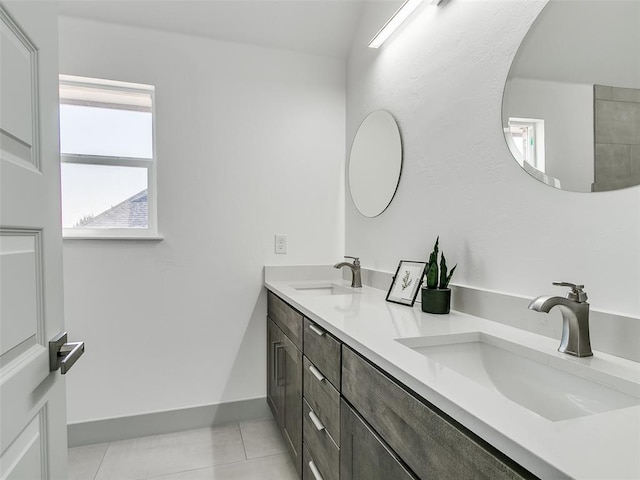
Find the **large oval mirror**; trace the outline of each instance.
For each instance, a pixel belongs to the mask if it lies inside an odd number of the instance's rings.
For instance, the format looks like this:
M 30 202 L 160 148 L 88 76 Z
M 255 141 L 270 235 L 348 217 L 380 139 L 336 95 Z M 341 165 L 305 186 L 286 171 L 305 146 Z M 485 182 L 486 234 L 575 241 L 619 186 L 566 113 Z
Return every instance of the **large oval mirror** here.
M 368 115 L 361 124 L 354 138 L 349 159 L 348 175 L 349 187 L 354 204 L 360 213 L 367 217 L 374 217 L 379 215 L 387 208 L 394 196 L 398 185 L 401 172 L 402 160 L 402 148 L 400 134 L 396 121 L 389 112 L 382 110 L 376 110 Z
M 640 184 L 640 1 L 598 0 L 549 0 L 527 34 L 514 59 L 504 91 L 502 116 L 505 138 L 514 158 L 534 178 L 561 189 L 580 192 L 614 190 Z

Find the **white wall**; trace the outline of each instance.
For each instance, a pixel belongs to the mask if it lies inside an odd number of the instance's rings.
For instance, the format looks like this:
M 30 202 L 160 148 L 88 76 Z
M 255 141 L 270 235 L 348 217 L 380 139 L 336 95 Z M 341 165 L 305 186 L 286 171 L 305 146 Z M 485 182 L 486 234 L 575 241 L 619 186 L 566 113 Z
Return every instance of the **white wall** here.
M 338 60 L 62 17 L 60 21 L 60 72 L 156 85 L 159 228 L 163 242 L 65 241 L 64 252 L 66 321 L 71 337 L 86 340 L 86 353 L 68 377 L 68 418 L 70 423 L 252 398 L 265 397 L 265 296 L 262 286 L 263 264 L 333 263 L 343 255 L 344 224 L 345 64 Z M 289 255 L 274 255 L 274 233 L 288 234 Z
M 510 155 L 501 130 L 501 98 L 511 61 L 522 39 L 545 1 L 512 1 L 449 0 L 436 7 L 424 5 L 387 44 L 377 51 L 366 48 L 367 42 L 385 20 L 374 3 L 367 6 L 347 63 L 347 149 L 351 145 L 356 129 L 367 113 L 378 108 L 388 109 L 397 119 L 403 136 L 404 160 L 402 176 L 395 199 L 383 214 L 370 220 L 359 215 L 348 195 L 346 205 L 346 252 L 360 257 L 364 266 L 394 272 L 400 259 L 426 259 L 437 234 L 450 264 L 460 263 L 452 283 L 531 297 L 563 291 L 550 285 L 554 279 L 585 283 L 592 308 L 640 317 L 640 187 L 594 194 L 566 192 L 541 184 L 524 172 Z
M 640 88 L 640 71 L 637 60 L 640 56 L 640 30 L 638 26 L 640 15 L 640 2 L 624 0 L 590 0 L 586 2 L 555 0 L 547 4 L 522 43 L 511 71 L 512 75 L 522 78 L 538 79 L 570 83 L 612 85 L 631 88 Z
M 593 85 L 546 81 L 531 79 L 514 78 L 509 81 L 508 94 L 505 95 L 503 112 L 508 112 L 508 116 L 540 119 L 544 120 L 545 161 L 545 173 L 561 180 L 562 189 L 579 192 L 590 192 L 594 181 L 594 114 Z

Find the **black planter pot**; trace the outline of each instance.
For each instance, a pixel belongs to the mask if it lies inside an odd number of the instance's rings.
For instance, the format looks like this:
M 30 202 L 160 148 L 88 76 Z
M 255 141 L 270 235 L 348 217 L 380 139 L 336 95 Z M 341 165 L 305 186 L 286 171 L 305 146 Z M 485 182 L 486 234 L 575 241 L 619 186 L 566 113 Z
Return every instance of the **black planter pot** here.
M 448 314 L 450 310 L 451 290 L 450 288 L 443 289 L 430 289 L 423 287 L 421 296 L 422 300 L 421 307 L 423 312 L 438 314 Z

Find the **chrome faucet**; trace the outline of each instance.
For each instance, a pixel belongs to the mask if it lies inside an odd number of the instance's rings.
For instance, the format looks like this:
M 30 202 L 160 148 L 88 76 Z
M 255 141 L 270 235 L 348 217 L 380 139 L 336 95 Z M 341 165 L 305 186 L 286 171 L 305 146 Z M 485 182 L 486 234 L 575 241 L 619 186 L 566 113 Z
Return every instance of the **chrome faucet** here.
M 354 259 L 353 263 L 345 262 L 338 263 L 333 266 L 338 269 L 344 267 L 349 267 L 352 272 L 352 280 L 351 287 L 361 288 L 362 287 L 360 262 L 358 257 L 345 256 L 344 258 Z
M 570 287 L 571 291 L 567 294 L 566 298 L 555 296 L 541 296 L 536 298 L 529 304 L 528 308 L 535 311 L 547 313 L 555 306 L 559 308 L 562 314 L 563 320 L 563 326 L 561 343 L 557 351 L 579 357 L 585 357 L 593 355 L 590 344 L 589 327 L 589 303 L 587 303 L 587 294 L 583 291 L 584 285 L 577 285 L 566 282 L 553 282 L 553 285 Z

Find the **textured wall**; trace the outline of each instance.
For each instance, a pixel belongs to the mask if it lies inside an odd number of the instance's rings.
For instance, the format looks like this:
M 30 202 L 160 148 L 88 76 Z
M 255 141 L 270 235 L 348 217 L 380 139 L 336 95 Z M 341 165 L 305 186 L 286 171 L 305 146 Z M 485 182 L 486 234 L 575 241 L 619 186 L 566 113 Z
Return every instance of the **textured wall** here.
M 404 160 L 402 176 L 395 199 L 383 214 L 370 220 L 359 215 L 347 193 L 346 210 L 346 253 L 360 256 L 364 266 L 394 272 L 399 259 L 425 259 L 437 235 L 450 263 L 460 263 L 452 283 L 532 297 L 562 290 L 550 285 L 554 279 L 584 283 L 593 308 L 640 317 L 640 187 L 592 194 L 560 191 L 535 181 L 517 165 L 507 149 L 501 129 L 501 106 L 503 89 L 512 60 L 523 38 L 545 1 L 509 1 L 449 0 L 436 7 L 423 5 L 392 40 L 377 51 L 366 48 L 367 42 L 386 19 L 382 10 L 374 1 L 365 11 L 347 63 L 347 146 L 351 143 L 360 121 L 372 110 L 384 107 L 398 119 L 404 143 Z
M 262 285 L 263 264 L 332 263 L 343 254 L 345 73 L 343 61 L 62 17 L 60 22 L 60 73 L 90 76 L 155 85 L 158 171 L 158 220 L 163 242 L 65 241 L 64 253 L 66 321 L 71 336 L 86 340 L 86 354 L 68 378 L 69 422 L 77 422 L 265 396 L 264 350 L 266 301 Z M 274 255 L 274 233 L 288 234 L 288 255 Z

